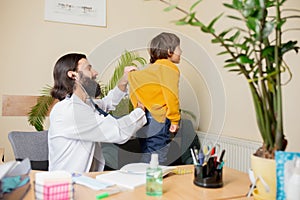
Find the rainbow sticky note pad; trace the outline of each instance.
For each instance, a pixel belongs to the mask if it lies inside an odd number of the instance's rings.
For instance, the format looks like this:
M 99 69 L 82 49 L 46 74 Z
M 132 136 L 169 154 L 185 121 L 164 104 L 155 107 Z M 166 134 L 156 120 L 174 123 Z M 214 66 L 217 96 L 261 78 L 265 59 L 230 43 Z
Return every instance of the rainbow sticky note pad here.
M 72 177 L 70 173 L 63 171 L 53 171 L 51 172 L 45 172 L 37 173 L 35 179 L 35 195 L 36 199 L 47 200 L 65 200 L 74 199 L 73 195 L 74 191 L 73 186 Z

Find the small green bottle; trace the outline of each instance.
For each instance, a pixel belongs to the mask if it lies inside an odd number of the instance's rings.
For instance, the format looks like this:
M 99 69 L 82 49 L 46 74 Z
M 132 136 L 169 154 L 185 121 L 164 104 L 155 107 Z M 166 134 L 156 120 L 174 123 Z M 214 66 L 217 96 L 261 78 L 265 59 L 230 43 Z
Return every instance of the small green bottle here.
M 163 181 L 162 170 L 158 165 L 158 154 L 152 154 L 151 157 L 151 159 L 149 167 L 147 168 L 146 175 L 146 194 L 150 196 L 161 196 L 163 192 L 162 185 Z

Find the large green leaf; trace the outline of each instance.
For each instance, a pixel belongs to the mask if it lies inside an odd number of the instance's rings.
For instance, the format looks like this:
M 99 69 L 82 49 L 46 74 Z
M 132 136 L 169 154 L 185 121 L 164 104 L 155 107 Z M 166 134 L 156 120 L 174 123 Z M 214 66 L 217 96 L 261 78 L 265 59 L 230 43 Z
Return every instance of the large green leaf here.
M 234 67 L 238 66 L 238 64 L 234 62 L 232 63 L 227 64 L 223 67 L 226 68 Z
M 247 55 L 241 54 L 241 56 L 240 54 L 236 60 L 238 63 L 243 64 L 253 64 L 254 62 L 254 60 L 249 58 Z
M 239 30 L 237 31 L 236 32 L 233 36 L 228 39 L 233 42 L 234 41 L 240 36 L 240 31 Z
M 236 7 L 234 5 L 226 3 L 223 3 L 224 6 L 231 9 L 236 9 Z
M 233 30 L 233 28 L 229 28 L 231 29 L 228 29 L 224 31 L 219 34 L 219 37 L 223 37 L 222 38 L 228 33 Z
M 192 12 L 195 8 L 202 0 L 197 0 L 190 8 L 190 12 Z
M 238 44 L 240 43 L 236 43 L 235 42 L 234 47 L 236 47 L 247 52 L 249 48 L 250 47 L 245 44 L 246 43 Z
M 231 15 L 229 15 L 226 17 L 240 21 L 244 20 L 243 19 L 239 17 Z
M 191 23 L 189 22 L 194 22 L 195 17 L 196 13 L 194 12 L 193 12 L 188 15 L 189 17 L 189 18 L 188 22 Z
M 181 20 L 175 22 L 176 25 L 186 25 L 189 24 L 188 22 Z M 191 23 L 190 24 L 191 24 Z
M 216 22 L 222 17 L 223 13 L 220 14 L 211 21 L 207 27 L 207 28 L 212 34 L 214 31 L 213 27 Z
M 233 4 L 232 5 L 236 10 L 240 10 L 243 6 L 243 4 L 241 0 L 233 0 L 232 2 Z M 227 7 L 230 5 L 226 4 Z
M 176 5 L 170 5 L 170 6 L 164 9 L 164 11 L 170 11 L 176 8 L 178 6 Z
M 275 58 L 274 60 L 274 46 L 269 46 L 265 47 L 262 51 L 262 56 L 263 58 L 267 58 L 270 62 L 274 62 Z
M 204 25 L 202 22 L 198 21 L 194 22 L 191 22 L 187 23 L 193 26 L 197 26 L 201 28 L 205 26 Z
M 223 51 L 221 52 L 220 52 L 216 55 L 222 55 L 231 53 L 228 51 Z
M 255 19 L 257 18 L 250 17 L 246 19 L 248 20 L 247 21 L 246 23 L 248 28 L 256 33 L 259 33 L 260 28 L 260 24 L 259 20 Z
M 224 39 L 218 38 L 214 38 L 210 41 L 213 43 L 221 43 L 223 40 Z
M 299 46 L 297 46 L 296 47 L 297 41 L 288 41 L 288 42 L 283 44 L 281 49 L 281 53 L 282 55 L 289 51 L 294 50 L 295 50 L 296 54 L 297 52 L 298 54 Z
M 185 17 L 175 22 L 176 25 L 185 25 L 190 24 L 186 21 L 188 17 L 189 16 L 185 16 Z

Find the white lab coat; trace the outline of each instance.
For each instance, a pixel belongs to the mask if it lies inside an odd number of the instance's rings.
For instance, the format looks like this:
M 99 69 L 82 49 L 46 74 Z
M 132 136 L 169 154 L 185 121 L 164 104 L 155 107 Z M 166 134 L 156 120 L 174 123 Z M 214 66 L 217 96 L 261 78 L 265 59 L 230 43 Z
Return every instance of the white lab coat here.
M 146 123 L 145 113 L 142 109 L 138 108 L 133 111 L 128 115 L 118 119 L 116 119 L 110 115 L 105 117 L 97 112 L 94 107 L 85 103 L 77 96 L 74 94 L 55 104 L 50 113 L 50 125 L 48 133 L 49 157 L 49 171 L 56 170 L 64 170 L 72 172 L 87 172 L 90 170 L 94 156 L 98 163 L 97 167 L 99 171 L 103 170 L 105 162 L 102 154 L 100 142 L 123 143 L 127 141 L 139 129 Z M 111 90 L 107 96 L 100 100 L 94 101 L 104 110 L 113 110 L 126 93 L 123 92 L 117 87 Z

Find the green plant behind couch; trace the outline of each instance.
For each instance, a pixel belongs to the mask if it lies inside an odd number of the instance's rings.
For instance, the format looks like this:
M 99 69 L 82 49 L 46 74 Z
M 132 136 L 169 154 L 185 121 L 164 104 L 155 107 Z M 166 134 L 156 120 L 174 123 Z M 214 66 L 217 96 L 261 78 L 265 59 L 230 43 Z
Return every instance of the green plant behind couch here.
M 41 131 L 44 130 L 44 121 L 51 105 L 53 104 L 55 100 L 50 94 L 51 86 L 47 85 L 41 92 L 42 95 L 37 98 L 37 104 L 33 106 L 28 114 L 28 121 L 30 125 L 34 126 L 37 131 Z M 125 66 L 137 66 L 138 64 L 142 65 L 146 65 L 146 60 L 137 54 L 133 52 L 125 51 L 121 56 L 115 69 L 113 75 L 109 81 L 108 85 L 101 84 L 102 96 L 106 96 L 109 90 L 113 89 L 117 84 L 120 78 L 122 77 Z M 128 113 L 128 109 L 129 110 L 133 108 L 130 108 L 131 104 L 128 98 L 124 98 L 117 107 L 113 114 L 119 116 Z
M 28 121 L 30 125 L 34 126 L 37 131 L 43 131 L 44 129 L 44 121 L 51 105 L 54 103 L 55 99 L 50 95 L 50 91 L 52 88 L 52 87 L 48 85 L 42 89 L 41 93 L 42 95 L 38 97 L 36 105 L 32 107 L 29 113 L 28 114 Z
M 196 17 L 197 13 L 195 9 L 202 0 L 195 1 L 187 11 L 171 3 L 171 1 L 159 0 L 168 5 L 165 11 L 176 9 L 186 15 L 175 23 L 178 25 L 189 25 L 194 27 L 204 33 L 210 34 L 213 38 L 210 42 L 220 45 L 224 50 L 218 54 L 230 57 L 225 62 L 224 68 L 236 73 L 245 77 L 251 92 L 256 113 L 257 122 L 263 141 L 263 145 L 256 153 L 259 157 L 274 158 L 274 152 L 277 150 L 285 150 L 287 143 L 284 135 L 282 109 L 282 85 L 284 84 L 281 77 L 283 72 L 288 73 L 291 79 L 292 75 L 287 63 L 284 60 L 284 55 L 288 52 L 292 50 L 298 53 L 297 41 L 291 40 L 283 40 L 283 28 L 288 20 L 299 18 L 299 15 L 286 15 L 290 13 L 300 12 L 299 10 L 293 9 L 283 9 L 283 4 L 288 0 L 232 0 L 232 4 L 224 3 L 223 5 L 231 10 L 238 15 L 228 15 L 229 18 L 238 22 L 236 23 L 226 23 L 230 26 L 218 33 L 215 29 L 215 24 L 222 18 L 222 14 L 216 16 L 207 26 Z M 235 25 L 240 24 L 240 26 Z

